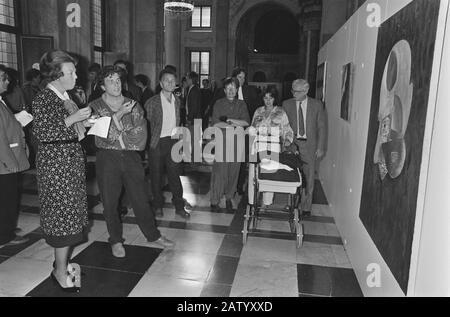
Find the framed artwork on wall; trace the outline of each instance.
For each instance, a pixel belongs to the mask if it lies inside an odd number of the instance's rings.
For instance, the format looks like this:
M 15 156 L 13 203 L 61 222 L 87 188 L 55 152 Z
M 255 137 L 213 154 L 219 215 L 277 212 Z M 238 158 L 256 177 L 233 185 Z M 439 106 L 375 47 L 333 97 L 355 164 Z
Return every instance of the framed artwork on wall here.
M 326 92 L 326 88 L 327 68 L 327 62 L 324 62 L 318 66 L 316 83 L 316 99 L 321 101 L 325 105 Z
M 342 71 L 342 75 L 341 98 L 341 118 L 346 121 L 350 122 L 351 118 L 352 104 L 353 97 L 354 75 L 354 63 L 349 63 L 344 65 Z
M 25 79 L 25 73 L 32 68 L 34 64 L 39 63 L 41 58 L 45 53 L 54 49 L 54 41 L 53 37 L 49 36 L 20 35 L 21 59 L 21 78 L 23 83 Z

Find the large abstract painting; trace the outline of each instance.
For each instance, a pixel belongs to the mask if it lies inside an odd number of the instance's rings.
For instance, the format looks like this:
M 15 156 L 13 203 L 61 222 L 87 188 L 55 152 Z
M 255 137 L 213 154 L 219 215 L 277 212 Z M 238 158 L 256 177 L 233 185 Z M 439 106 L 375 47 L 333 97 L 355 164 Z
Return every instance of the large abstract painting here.
M 316 99 L 321 101 L 325 106 L 326 87 L 327 65 L 326 61 L 318 66 L 316 84 Z
M 361 220 L 403 291 L 407 294 L 417 204 L 417 200 L 426 120 L 438 20 L 440 0 L 415 0 L 382 24 L 379 30 L 377 47 L 368 139 L 366 154 L 360 213 Z

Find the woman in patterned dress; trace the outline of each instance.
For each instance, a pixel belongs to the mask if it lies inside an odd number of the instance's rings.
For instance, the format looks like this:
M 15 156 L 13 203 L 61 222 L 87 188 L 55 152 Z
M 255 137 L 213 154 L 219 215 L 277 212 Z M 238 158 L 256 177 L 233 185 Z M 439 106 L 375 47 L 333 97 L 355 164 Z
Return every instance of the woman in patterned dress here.
M 75 103 L 68 96 L 67 91 L 73 89 L 77 78 L 74 59 L 64 52 L 58 51 L 47 52 L 42 58 L 40 67 L 43 74 L 49 82 L 47 88 L 37 95 L 32 104 L 34 119 L 33 132 L 39 142 L 37 158 L 37 176 L 41 214 L 41 224 L 47 243 L 54 248 L 55 258 L 54 269 L 51 275 L 52 280 L 65 291 L 70 292 L 79 291 L 80 281 L 80 267 L 75 264 L 67 264 L 73 246 L 83 241 L 83 229 L 88 225 L 87 212 L 87 200 L 85 176 L 85 159 L 80 142 L 84 137 L 86 123 L 91 114 L 91 109 L 87 108 L 79 110 Z
M 274 87 L 269 87 L 264 95 L 264 106 L 257 109 L 254 115 L 252 123 L 253 130 L 261 136 L 265 136 L 276 135 L 281 137 L 281 152 L 283 152 L 289 148 L 293 142 L 294 134 L 289 122 L 286 112 L 282 108 L 278 106 L 278 90 Z M 267 193 L 263 193 L 263 202 L 265 206 L 272 205 L 273 202 L 274 194 L 266 192 Z M 254 176 L 254 169 L 250 167 L 249 172 L 248 192 L 250 195 L 254 192 L 252 180 Z

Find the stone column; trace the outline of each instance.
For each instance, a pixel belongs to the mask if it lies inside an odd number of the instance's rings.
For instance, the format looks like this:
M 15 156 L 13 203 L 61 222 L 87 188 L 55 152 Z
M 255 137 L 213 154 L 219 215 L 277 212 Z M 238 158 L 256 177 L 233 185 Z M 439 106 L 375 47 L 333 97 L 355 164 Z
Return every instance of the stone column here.
M 315 87 L 317 63 L 320 46 L 320 34 L 322 11 L 321 0 L 312 0 L 304 4 L 302 14 L 301 12 L 300 19 L 302 28 L 301 37 L 301 51 L 305 52 L 301 55 L 304 62 L 304 68 L 303 77 L 311 84 L 311 95 L 315 95 Z
M 181 20 L 175 17 L 170 16 L 166 12 L 165 17 L 165 65 L 172 65 L 176 67 L 178 71 L 181 69 Z

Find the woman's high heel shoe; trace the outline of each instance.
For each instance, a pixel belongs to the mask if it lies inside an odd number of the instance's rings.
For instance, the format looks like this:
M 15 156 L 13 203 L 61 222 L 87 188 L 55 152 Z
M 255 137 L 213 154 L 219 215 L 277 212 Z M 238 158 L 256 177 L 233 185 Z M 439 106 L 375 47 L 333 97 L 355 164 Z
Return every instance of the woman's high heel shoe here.
M 74 286 L 74 282 L 72 281 L 73 277 L 70 275 L 67 276 L 67 278 L 66 283 L 70 286 L 66 288 L 61 285 L 53 273 L 53 271 L 50 275 L 50 277 L 54 284 L 60 288 L 63 292 L 70 293 L 76 293 L 80 292 L 80 287 L 78 287 Z

